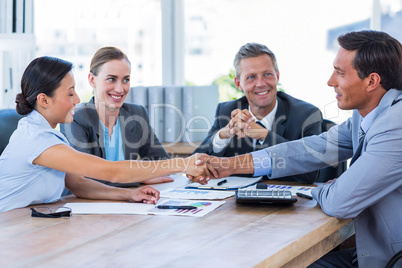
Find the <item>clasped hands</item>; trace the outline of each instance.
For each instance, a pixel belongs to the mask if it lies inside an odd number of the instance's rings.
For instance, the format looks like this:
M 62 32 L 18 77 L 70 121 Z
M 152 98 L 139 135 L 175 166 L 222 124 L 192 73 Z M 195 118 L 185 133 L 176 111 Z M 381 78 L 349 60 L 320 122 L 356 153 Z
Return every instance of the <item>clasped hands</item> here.
M 261 140 L 264 141 L 269 131 L 255 122 L 255 120 L 247 108 L 242 110 L 238 109 L 234 109 L 231 114 L 231 119 L 227 125 L 219 132 L 219 138 L 224 139 L 232 138 L 235 136 L 239 137 L 237 139 L 244 138 L 247 136 L 253 139 Z

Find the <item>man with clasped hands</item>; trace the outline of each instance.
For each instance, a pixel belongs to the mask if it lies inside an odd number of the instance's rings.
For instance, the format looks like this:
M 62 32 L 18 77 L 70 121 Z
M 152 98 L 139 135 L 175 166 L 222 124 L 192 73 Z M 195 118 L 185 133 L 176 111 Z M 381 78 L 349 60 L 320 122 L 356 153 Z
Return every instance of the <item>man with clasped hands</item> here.
M 276 58 L 273 52 L 264 45 L 256 43 L 247 43 L 240 48 L 235 57 L 234 64 L 236 74 L 234 81 L 238 89 L 244 92 L 245 96 L 236 100 L 220 103 L 217 107 L 214 123 L 205 139 L 195 152 L 224 157 L 229 157 L 250 152 L 288 141 L 295 140 L 308 136 L 321 134 L 322 130 L 322 115 L 319 109 L 311 104 L 293 97 L 283 92 L 276 90 L 280 74 Z M 288 176 L 276 179 L 288 181 L 298 181 L 304 183 L 313 183 L 318 175 L 318 170 L 306 173 Z M 248 122 L 249 119 L 254 121 Z

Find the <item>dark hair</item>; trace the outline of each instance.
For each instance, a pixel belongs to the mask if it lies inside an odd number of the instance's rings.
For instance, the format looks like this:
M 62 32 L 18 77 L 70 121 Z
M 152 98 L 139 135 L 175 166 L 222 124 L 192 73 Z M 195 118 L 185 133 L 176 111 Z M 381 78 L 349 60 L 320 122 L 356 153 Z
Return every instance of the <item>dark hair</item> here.
M 90 71 L 93 75 L 97 75 L 100 68 L 104 64 L 112 60 L 119 60 L 123 59 L 127 60 L 128 63 L 131 64 L 126 54 L 119 49 L 115 47 L 103 47 L 98 50 L 94 55 L 91 61 L 90 67 Z
M 17 103 L 16 108 L 17 113 L 24 115 L 28 114 L 35 109 L 36 100 L 39 94 L 43 93 L 50 97 L 54 96 L 54 92 L 60 85 L 61 81 L 65 76 L 73 67 L 72 63 L 58 58 L 45 56 L 46 57 L 40 57 L 33 60 L 24 71 L 21 81 L 21 93 L 17 94 L 15 102 Z
M 357 71 L 360 79 L 365 79 L 370 73 L 377 73 L 381 78 L 381 84 L 386 91 L 392 88 L 402 90 L 402 47 L 400 42 L 386 33 L 384 32 L 369 30 L 363 30 L 365 31 L 351 32 L 347 33 L 338 37 L 338 41 L 341 47 L 349 51 L 356 51 L 356 55 L 353 61 L 353 66 Z
M 261 55 L 266 54 L 271 58 L 274 65 L 275 70 L 278 71 L 278 68 L 276 58 L 273 52 L 264 45 L 257 43 L 247 43 L 240 48 L 235 57 L 234 62 L 236 77 L 240 77 L 240 60 L 252 57 L 257 57 Z

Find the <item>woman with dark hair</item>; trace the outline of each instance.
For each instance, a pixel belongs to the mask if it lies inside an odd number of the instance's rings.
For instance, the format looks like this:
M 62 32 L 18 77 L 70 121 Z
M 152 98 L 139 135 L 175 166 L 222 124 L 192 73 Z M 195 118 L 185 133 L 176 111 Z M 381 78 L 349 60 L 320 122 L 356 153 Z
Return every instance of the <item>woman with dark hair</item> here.
M 210 174 L 207 166 L 200 168 L 196 167 L 194 163 L 198 156 L 181 159 L 173 159 L 157 161 L 108 161 L 95 156 L 79 152 L 70 147 L 67 140 L 63 134 L 55 129 L 58 123 L 72 123 L 75 107 L 80 101 L 75 91 L 75 81 L 71 70 L 72 64 L 61 59 L 50 57 L 42 57 L 34 60 L 29 64 L 24 73 L 21 82 L 22 92 L 17 95 L 16 100 L 18 113 L 27 116 L 20 120 L 17 128 L 0 158 L 0 212 L 35 204 L 55 202 L 60 198 L 65 186 L 77 196 L 82 198 L 138 201 L 150 204 L 156 203 L 159 198 L 159 192 L 148 186 L 134 190 L 111 187 L 82 176 L 86 176 L 114 182 L 134 182 L 179 172 L 189 173 L 195 176 Z
M 88 79 L 90 85 L 94 91 L 94 96 L 88 103 L 84 103 L 78 106 L 75 112 L 74 120 L 71 124 L 61 125 L 61 132 L 66 136 L 72 147 L 79 151 L 97 156 L 111 161 L 128 160 L 135 160 L 139 158 L 143 160 L 153 160 L 170 159 L 168 155 L 150 126 L 147 112 L 143 106 L 124 102 L 130 90 L 131 64 L 126 54 L 116 47 L 101 47 L 94 55 L 91 61 Z M 169 176 L 142 181 L 147 184 L 173 181 Z M 134 186 L 131 184 L 113 183 L 109 181 L 100 181 L 106 184 L 121 187 Z

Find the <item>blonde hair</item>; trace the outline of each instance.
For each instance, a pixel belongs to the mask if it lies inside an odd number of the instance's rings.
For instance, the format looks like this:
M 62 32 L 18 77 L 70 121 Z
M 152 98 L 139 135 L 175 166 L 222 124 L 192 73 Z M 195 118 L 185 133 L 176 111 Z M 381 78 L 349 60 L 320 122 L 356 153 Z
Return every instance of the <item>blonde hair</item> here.
M 100 68 L 106 63 L 112 60 L 118 60 L 125 59 L 131 66 L 131 64 L 126 54 L 119 49 L 115 47 L 103 47 L 98 50 L 94 55 L 91 61 L 90 67 L 90 71 L 95 77 L 98 73 Z

